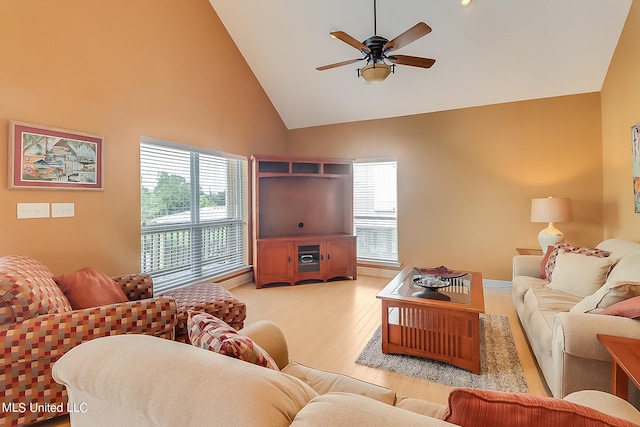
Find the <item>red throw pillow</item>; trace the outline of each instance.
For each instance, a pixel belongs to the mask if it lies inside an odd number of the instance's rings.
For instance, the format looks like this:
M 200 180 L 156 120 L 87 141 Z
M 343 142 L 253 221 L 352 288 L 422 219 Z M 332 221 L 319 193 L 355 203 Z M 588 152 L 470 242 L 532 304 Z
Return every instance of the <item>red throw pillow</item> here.
M 449 395 L 449 408 L 444 420 L 463 427 L 486 427 L 509 426 L 546 427 L 552 426 L 591 427 L 632 427 L 637 425 L 626 420 L 608 415 L 591 408 L 560 399 L 520 393 L 501 392 L 489 390 L 465 388 L 454 388 Z
M 600 314 L 605 315 L 610 315 L 630 318 L 632 319 L 636 319 L 640 318 L 640 296 L 636 296 L 616 303 L 604 309 Z
M 92 267 L 86 267 L 73 273 L 67 274 L 53 278 L 69 301 L 73 310 L 113 304 L 117 303 L 128 302 L 129 300 L 120 286 L 104 273 Z

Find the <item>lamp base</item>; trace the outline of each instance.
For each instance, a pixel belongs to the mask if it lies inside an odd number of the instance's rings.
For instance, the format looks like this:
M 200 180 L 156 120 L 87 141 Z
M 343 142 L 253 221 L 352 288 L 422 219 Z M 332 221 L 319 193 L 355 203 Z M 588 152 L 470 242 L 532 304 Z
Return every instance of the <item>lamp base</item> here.
M 547 228 L 540 231 L 538 235 L 538 240 L 544 255 L 546 254 L 548 247 L 554 245 L 559 242 L 564 242 L 564 235 L 559 229 L 555 228 L 554 223 L 550 222 Z

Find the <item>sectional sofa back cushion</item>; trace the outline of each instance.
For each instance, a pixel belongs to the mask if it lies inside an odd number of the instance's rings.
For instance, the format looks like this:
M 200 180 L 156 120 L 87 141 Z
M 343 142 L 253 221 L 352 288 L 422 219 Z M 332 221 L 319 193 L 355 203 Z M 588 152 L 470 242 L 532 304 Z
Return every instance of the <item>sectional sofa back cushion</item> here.
M 615 264 L 608 276 L 606 282 L 594 293 L 586 297 L 580 302 L 573 307 L 570 311 L 576 313 L 599 313 L 606 308 L 618 302 L 640 295 L 640 249 L 627 254 Z
M 628 254 L 632 252 L 640 250 L 640 243 L 635 242 L 627 240 L 619 239 L 607 239 L 598 244 L 596 247 L 598 249 L 610 252 L 610 256 L 614 259 L 618 260 L 622 258 Z
M 449 395 L 449 412 L 445 417 L 445 421 L 465 427 L 527 426 L 534 427 L 566 426 L 575 427 L 638 427 L 630 421 L 608 415 L 591 408 L 559 399 L 520 393 L 499 392 L 488 390 L 465 388 L 454 388 Z
M 5 256 L 0 259 L 0 323 L 20 322 L 39 315 L 61 313 L 72 311 L 71 305 L 53 279 L 53 274 L 43 265 L 37 261 L 25 256 Z

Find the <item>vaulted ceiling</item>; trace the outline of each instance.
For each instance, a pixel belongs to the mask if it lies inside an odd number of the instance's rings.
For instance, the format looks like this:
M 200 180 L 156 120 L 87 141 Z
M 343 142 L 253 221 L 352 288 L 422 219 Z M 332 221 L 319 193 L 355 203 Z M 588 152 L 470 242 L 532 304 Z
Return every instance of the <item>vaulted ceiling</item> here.
M 416 114 L 508 102 L 600 91 L 633 0 L 475 0 L 470 7 L 462 7 L 458 0 L 377 0 L 377 34 L 390 40 L 422 20 L 433 29 L 431 33 L 396 51 L 400 54 L 437 59 L 435 65 L 429 69 L 399 65 L 383 83 L 368 83 L 358 77 L 357 69 L 365 65 L 365 61 L 318 72 L 315 67 L 361 57 L 361 52 L 328 34 L 333 30 L 342 30 L 361 42 L 374 34 L 373 0 L 241 0 L 209 0 L 284 122 L 288 129 Z

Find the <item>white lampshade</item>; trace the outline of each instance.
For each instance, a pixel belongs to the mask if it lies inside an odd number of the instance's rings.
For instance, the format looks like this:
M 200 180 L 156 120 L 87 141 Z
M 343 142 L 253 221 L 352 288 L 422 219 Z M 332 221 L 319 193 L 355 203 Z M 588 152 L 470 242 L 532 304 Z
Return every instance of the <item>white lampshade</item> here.
M 385 80 L 389 75 L 392 71 L 392 66 L 385 63 L 380 62 L 378 63 L 368 64 L 361 69 L 360 72 L 361 76 L 368 82 L 380 82 Z
M 554 222 L 566 222 L 571 220 L 571 210 L 570 199 L 566 198 L 560 198 L 548 197 L 546 198 L 536 198 L 532 199 L 531 212 L 531 222 L 544 222 L 548 223 L 548 227 L 540 231 L 538 238 L 543 253 L 546 253 L 548 246 L 551 246 L 558 242 L 564 241 L 564 234 L 554 226 Z

